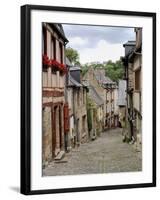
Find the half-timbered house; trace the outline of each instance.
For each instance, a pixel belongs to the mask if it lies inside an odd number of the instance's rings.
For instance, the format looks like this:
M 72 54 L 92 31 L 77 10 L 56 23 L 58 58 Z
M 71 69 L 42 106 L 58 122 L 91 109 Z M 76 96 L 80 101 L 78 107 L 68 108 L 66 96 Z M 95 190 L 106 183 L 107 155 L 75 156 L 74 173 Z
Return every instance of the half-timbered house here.
M 64 56 L 64 52 L 65 46 L 68 41 L 65 35 L 61 24 L 57 24 L 43 23 L 42 28 L 42 153 L 43 167 L 47 165 L 51 160 L 56 159 L 60 159 L 64 155 L 65 145 L 65 139 L 64 133 L 69 129 L 69 125 L 67 119 L 67 105 L 65 99 L 65 76 L 67 71 L 66 68 Z

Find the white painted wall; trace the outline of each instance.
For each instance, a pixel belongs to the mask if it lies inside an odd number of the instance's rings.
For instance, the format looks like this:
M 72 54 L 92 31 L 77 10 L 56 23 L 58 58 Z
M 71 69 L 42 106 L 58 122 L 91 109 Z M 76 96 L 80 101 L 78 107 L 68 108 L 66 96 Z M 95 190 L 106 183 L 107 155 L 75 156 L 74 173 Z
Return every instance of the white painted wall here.
M 52 78 L 52 87 L 56 87 L 57 85 L 57 75 L 53 73 L 51 74 Z
M 46 83 L 48 83 L 47 72 L 42 72 L 42 76 L 43 86 L 46 87 L 47 87 L 48 84 Z

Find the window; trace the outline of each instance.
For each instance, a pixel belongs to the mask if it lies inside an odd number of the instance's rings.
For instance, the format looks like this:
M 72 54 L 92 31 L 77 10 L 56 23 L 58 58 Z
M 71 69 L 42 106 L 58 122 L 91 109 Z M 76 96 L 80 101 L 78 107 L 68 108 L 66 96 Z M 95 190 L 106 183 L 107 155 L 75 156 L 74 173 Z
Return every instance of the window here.
M 48 55 L 47 54 L 47 31 L 45 27 L 43 25 L 43 30 L 42 41 L 43 39 L 42 44 L 42 54 Z
M 135 90 L 140 90 L 140 69 L 136 71 L 135 72 Z
M 60 56 L 59 54 L 60 62 L 63 63 L 63 46 L 61 42 L 59 42 L 59 50 Z
M 51 57 L 52 59 L 56 59 L 56 41 L 54 37 L 52 35 L 51 40 Z
M 42 55 L 47 55 L 47 30 L 43 25 L 42 36 Z M 47 66 L 43 65 L 43 72 L 47 72 Z
M 56 60 L 56 40 L 52 35 L 51 38 L 51 48 L 50 46 L 51 50 L 51 59 L 52 59 Z M 56 74 L 56 70 L 55 72 L 54 68 L 52 68 L 52 73 Z

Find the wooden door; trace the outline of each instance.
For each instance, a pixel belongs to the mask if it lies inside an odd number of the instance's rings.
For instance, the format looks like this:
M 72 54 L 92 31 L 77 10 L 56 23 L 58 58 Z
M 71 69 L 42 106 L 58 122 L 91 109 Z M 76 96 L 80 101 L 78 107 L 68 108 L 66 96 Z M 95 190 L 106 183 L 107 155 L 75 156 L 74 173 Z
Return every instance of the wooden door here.
M 62 146 L 62 115 L 61 106 L 59 106 L 59 131 L 60 145 L 60 149 Z
M 56 109 L 58 108 L 54 107 L 53 106 L 51 119 L 52 121 L 52 157 L 54 158 L 55 157 L 55 153 L 56 141 Z

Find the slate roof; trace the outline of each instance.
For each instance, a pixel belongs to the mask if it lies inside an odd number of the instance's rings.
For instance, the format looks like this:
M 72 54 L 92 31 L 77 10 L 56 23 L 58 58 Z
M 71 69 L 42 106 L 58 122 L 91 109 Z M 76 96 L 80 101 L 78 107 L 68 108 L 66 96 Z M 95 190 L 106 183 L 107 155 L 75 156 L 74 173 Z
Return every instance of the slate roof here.
M 69 42 L 65 35 L 63 28 L 64 27 L 60 24 L 52 23 L 48 23 L 52 28 L 54 30 L 62 37 L 64 41 L 68 43 Z
M 81 76 L 80 71 L 81 73 L 81 68 L 79 66 L 73 65 L 72 65 L 70 61 L 66 56 L 66 58 L 65 62 L 69 69 L 68 78 L 71 79 L 71 81 L 70 79 L 71 84 L 67 86 L 75 86 L 79 87 L 82 86 L 81 81 Z
M 70 67 L 70 71 L 74 71 L 79 70 L 81 71 L 81 68 L 78 66 L 72 66 L 74 67 Z
M 89 95 L 90 97 L 96 104 L 97 105 L 99 106 L 104 104 L 103 100 L 99 95 L 95 89 L 94 86 L 90 85 L 88 86 L 89 90 Z
M 104 72 L 100 70 L 96 70 L 94 73 L 97 80 L 100 84 L 103 84 L 101 85 L 105 88 L 109 87 L 106 85 L 111 85 L 115 88 L 118 88 L 117 84 L 115 83 L 117 82 L 112 81 L 109 77 L 105 76 Z
M 133 45 L 134 47 L 136 42 L 134 41 L 129 41 L 123 44 L 124 48 L 126 46 L 132 46 Z
M 69 82 L 68 86 L 70 86 L 81 87 L 83 85 L 81 84 L 74 79 L 70 74 L 69 76 Z
M 125 49 L 125 57 L 127 57 L 131 54 L 132 54 L 135 49 L 136 41 L 129 41 L 125 43 L 124 42 L 123 46 Z
M 96 78 L 99 83 L 105 84 L 109 83 L 110 84 L 114 84 L 114 83 L 109 77 L 105 76 L 103 72 L 100 70 L 96 70 L 94 73 Z

